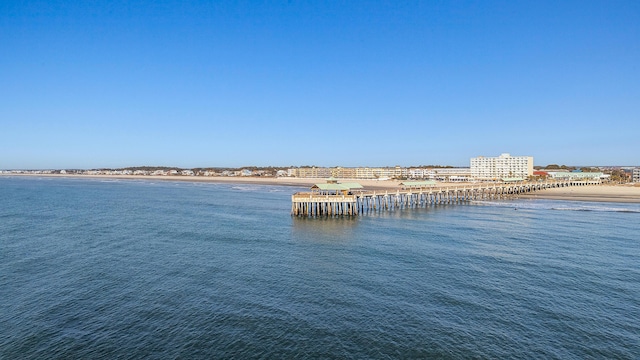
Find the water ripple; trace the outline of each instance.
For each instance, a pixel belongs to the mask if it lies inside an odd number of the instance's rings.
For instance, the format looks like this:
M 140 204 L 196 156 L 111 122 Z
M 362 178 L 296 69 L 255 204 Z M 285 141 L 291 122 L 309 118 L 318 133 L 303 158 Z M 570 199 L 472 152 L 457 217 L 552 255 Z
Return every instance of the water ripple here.
M 638 342 L 640 298 L 636 209 L 632 204 L 600 204 L 529 200 L 439 207 L 374 215 L 352 219 L 291 219 L 289 193 L 273 189 L 228 185 L 118 182 L 0 178 L 0 229 L 0 358 L 390 358 L 635 358 L 640 351 Z

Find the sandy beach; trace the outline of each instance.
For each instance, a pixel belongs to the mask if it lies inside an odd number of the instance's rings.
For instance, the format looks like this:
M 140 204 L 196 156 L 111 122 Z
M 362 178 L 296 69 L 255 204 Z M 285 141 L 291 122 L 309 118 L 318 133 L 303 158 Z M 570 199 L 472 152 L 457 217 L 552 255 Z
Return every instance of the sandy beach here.
M 115 179 L 137 180 L 201 182 L 239 184 L 254 184 L 299 187 L 310 187 L 314 184 L 326 182 L 326 179 L 304 178 L 293 178 L 283 177 L 279 178 L 267 177 L 217 177 L 173 176 L 105 175 L 80 175 L 58 174 L 2 174 L 1 176 L 21 176 L 44 177 L 78 178 Z M 519 198 L 604 202 L 640 203 L 640 186 L 624 185 L 598 185 L 596 186 L 583 186 L 548 189 L 536 192 L 530 195 L 521 195 Z M 397 190 L 401 181 L 395 180 L 388 180 L 340 179 L 339 182 L 358 182 L 367 190 Z M 464 184 L 447 184 L 451 186 L 460 186 Z
M 640 203 L 640 186 L 622 185 L 598 185 L 596 186 L 582 186 L 563 188 L 555 188 L 538 191 L 530 195 L 521 196 L 521 198 L 540 199 L 566 200 L 577 201 L 610 202 Z

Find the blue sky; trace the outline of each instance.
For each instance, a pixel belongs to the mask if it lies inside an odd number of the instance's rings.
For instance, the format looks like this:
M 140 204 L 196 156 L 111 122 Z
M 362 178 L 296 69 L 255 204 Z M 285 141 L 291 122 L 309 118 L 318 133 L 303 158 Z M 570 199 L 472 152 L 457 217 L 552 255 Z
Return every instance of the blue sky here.
M 340 1 L 241 2 L 237 1 L 7 1 L 0 2 L 0 169 L 27 168 L 86 168 L 158 165 L 186 167 L 297 166 L 380 166 L 433 164 L 468 166 L 470 156 L 498 156 L 501 152 L 534 157 L 535 164 L 600 165 L 640 165 L 640 1 Z

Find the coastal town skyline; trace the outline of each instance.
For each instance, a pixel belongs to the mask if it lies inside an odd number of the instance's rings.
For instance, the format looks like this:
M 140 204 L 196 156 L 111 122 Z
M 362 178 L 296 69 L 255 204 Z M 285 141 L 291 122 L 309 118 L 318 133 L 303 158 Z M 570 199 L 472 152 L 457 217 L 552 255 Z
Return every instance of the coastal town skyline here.
M 80 169 L 44 170 L 0 170 L 0 175 L 78 175 L 101 176 L 156 176 L 176 178 L 185 177 L 215 178 L 224 177 L 253 177 L 274 178 L 292 177 L 297 178 L 352 179 L 401 180 L 413 179 L 449 182 L 503 181 L 508 182 L 538 181 L 550 178 L 556 180 L 573 180 L 610 181 L 621 183 L 629 181 L 637 182 L 640 168 L 634 167 L 613 167 L 591 166 L 577 167 L 553 164 L 534 166 L 534 156 L 512 155 L 508 153 L 502 153 L 498 156 L 481 156 L 469 158 L 469 167 L 461 167 L 430 165 L 423 165 L 404 167 L 398 165 L 390 167 L 348 167 L 336 166 L 332 167 L 298 166 L 281 167 L 203 168 L 184 169 L 173 167 L 133 167 L 118 169 L 94 169 L 84 170 Z
M 392 168 L 396 167 L 407 168 L 431 168 L 435 169 L 458 168 L 470 168 L 470 164 L 459 166 L 444 164 L 430 163 L 428 164 L 417 164 L 404 166 L 398 165 L 348 166 L 335 165 L 331 166 L 321 166 L 305 164 L 301 165 L 294 164 L 288 165 L 262 165 L 224 166 L 200 166 L 186 167 L 166 165 L 142 165 L 136 166 L 106 167 L 102 166 L 90 167 L 28 168 L 21 167 L 11 168 L 0 168 L 0 171 L 52 171 L 71 170 L 86 171 L 109 170 L 162 169 L 190 170 L 199 169 L 237 170 L 248 169 L 278 169 L 301 168 L 325 168 L 329 169 L 342 168 Z M 560 168 L 579 169 L 583 168 L 604 169 L 612 169 L 616 168 L 627 169 L 638 168 L 640 165 L 628 164 L 562 164 L 556 162 L 542 165 L 538 164 L 534 166 L 535 169 Z
M 184 168 L 262 166 L 411 166 L 429 161 L 459 167 L 468 165 L 469 156 L 494 156 L 504 151 L 536 156 L 536 163 L 581 166 L 633 166 L 639 164 L 640 100 L 640 47 L 640 3 L 632 1 L 604 2 L 453 2 L 245 3 L 141 2 L 129 4 L 98 1 L 93 3 L 6 1 L 0 5 L 0 43 L 5 50 L 0 61 L 0 169 L 83 169 L 162 165 Z
M 449 168 L 470 168 L 470 165 L 457 166 L 442 164 L 435 164 L 423 165 L 423 164 L 403 166 L 397 165 L 363 166 L 343 166 L 339 165 L 329 166 L 305 165 L 297 165 L 265 165 L 261 166 L 255 165 L 233 166 L 203 166 L 185 167 L 166 165 L 147 165 L 114 167 L 84 167 L 36 168 L 0 168 L 0 171 L 50 171 L 73 170 L 85 171 L 104 170 L 150 169 L 175 169 L 179 170 L 202 169 L 236 170 L 249 169 L 277 169 L 300 168 L 327 168 L 331 169 L 336 168 L 392 168 L 396 167 L 409 168 L 431 168 L 436 169 L 440 168 L 444 169 Z M 582 164 L 564 164 L 552 163 L 544 165 L 535 165 L 535 169 L 558 168 L 568 168 L 572 169 L 589 168 L 597 169 L 628 168 L 630 169 L 640 167 L 640 165 L 626 164 L 622 165 L 618 164 L 600 164 L 596 165 Z
M 594 171 L 608 169 L 632 169 L 640 167 L 639 165 L 629 164 L 564 164 L 556 162 L 546 164 L 534 163 L 534 156 L 528 155 L 512 155 L 503 151 L 500 155 L 470 157 L 466 165 L 458 166 L 431 161 L 403 166 L 398 162 L 394 165 L 355 166 L 346 166 L 339 164 L 328 166 L 321 166 L 313 164 L 296 164 L 282 165 L 274 164 L 264 165 L 246 164 L 242 166 L 218 166 L 214 165 L 186 167 L 163 165 L 146 165 L 115 167 L 107 167 L 101 166 L 82 168 L 20 168 L 6 169 L 0 168 L 0 171 L 46 171 L 76 170 L 81 171 L 121 171 L 125 170 L 151 172 L 176 170 L 180 171 L 187 170 L 192 170 L 196 172 L 203 172 L 207 170 L 218 171 L 234 171 L 239 172 L 243 170 L 271 170 L 276 171 L 286 169 L 368 169 L 376 168 L 381 169 L 401 168 L 406 169 L 452 169 L 459 168 L 463 169 L 487 167 L 491 168 L 500 167 L 515 167 L 530 174 L 533 169 L 561 169 Z

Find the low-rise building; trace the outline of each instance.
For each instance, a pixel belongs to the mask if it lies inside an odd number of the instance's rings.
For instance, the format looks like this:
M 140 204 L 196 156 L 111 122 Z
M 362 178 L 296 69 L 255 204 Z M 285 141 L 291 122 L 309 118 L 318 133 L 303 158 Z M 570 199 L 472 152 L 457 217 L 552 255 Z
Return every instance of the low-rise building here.
M 430 169 L 432 174 L 429 178 L 440 181 L 451 182 L 465 182 L 471 180 L 471 168 L 433 168 L 435 169 Z
M 555 180 L 600 180 L 605 178 L 605 175 L 601 172 L 558 172 L 548 171 L 549 177 Z
M 427 179 L 443 181 L 469 181 L 471 172 L 469 168 L 407 168 L 399 166 L 393 167 L 357 167 L 353 168 L 339 167 L 326 168 L 324 167 L 312 167 L 290 168 L 287 172 L 288 176 L 303 178 L 329 178 L 352 179 Z
M 331 169 L 322 167 L 303 167 L 295 169 L 294 176 L 301 178 L 327 178 L 331 177 Z
M 632 174 L 632 182 L 636 183 L 640 183 L 640 168 L 634 168 Z

